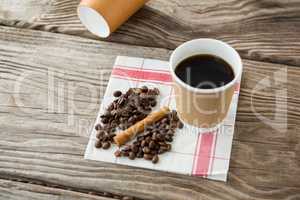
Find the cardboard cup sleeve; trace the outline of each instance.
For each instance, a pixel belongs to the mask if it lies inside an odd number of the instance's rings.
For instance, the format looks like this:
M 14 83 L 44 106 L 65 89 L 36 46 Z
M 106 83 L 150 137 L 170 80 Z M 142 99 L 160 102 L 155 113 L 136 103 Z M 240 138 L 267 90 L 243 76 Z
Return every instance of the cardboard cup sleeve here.
M 148 0 L 82 0 L 78 7 L 78 15 L 80 20 L 85 27 L 92 33 L 98 36 L 103 38 L 107 37 L 126 21 L 127 19 L 143 6 Z

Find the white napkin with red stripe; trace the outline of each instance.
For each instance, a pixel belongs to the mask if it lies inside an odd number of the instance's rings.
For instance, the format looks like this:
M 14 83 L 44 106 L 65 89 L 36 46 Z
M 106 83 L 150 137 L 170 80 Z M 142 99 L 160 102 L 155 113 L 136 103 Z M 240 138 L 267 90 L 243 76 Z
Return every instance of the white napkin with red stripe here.
M 238 100 L 240 86 L 237 84 L 228 115 L 223 123 L 217 130 L 213 131 L 191 127 L 187 125 L 182 129 L 178 129 L 174 138 L 171 151 L 160 155 L 160 159 L 157 164 L 141 159 L 130 160 L 127 158 L 115 158 L 114 153 L 118 148 L 114 146 L 108 150 L 98 149 L 94 147 L 96 140 L 96 130 L 92 130 L 85 154 L 85 159 L 107 162 L 157 170 L 177 173 L 217 180 L 226 181 L 229 168 L 229 164 L 234 130 L 234 126 Z M 95 125 L 99 120 L 100 116 L 104 111 L 104 109 L 114 100 L 113 93 L 116 90 L 126 91 L 132 87 L 140 87 L 145 85 L 151 88 L 156 86 L 161 92 L 156 109 L 163 106 L 168 106 L 172 109 L 176 109 L 171 75 L 169 71 L 168 62 L 159 60 L 140 58 L 118 56 L 116 60 L 106 92 L 101 105 Z

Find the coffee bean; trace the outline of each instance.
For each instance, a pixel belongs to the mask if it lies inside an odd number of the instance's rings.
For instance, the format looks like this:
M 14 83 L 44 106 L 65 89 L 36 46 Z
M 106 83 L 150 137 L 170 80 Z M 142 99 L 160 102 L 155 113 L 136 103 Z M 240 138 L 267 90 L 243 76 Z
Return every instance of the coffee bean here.
M 131 117 L 127 120 L 130 122 L 134 122 L 135 120 L 135 118 L 133 117 Z
M 156 164 L 159 160 L 159 159 L 158 155 L 154 155 L 156 156 L 153 156 L 152 161 L 153 164 Z
M 141 101 L 141 105 L 144 107 L 149 107 L 150 105 L 150 101 L 147 99 L 142 99 Z
M 167 131 L 167 134 L 170 135 L 174 135 L 174 131 L 175 130 L 171 129 Z
M 130 152 L 129 155 L 129 159 L 134 160 L 136 156 L 134 152 Z
M 158 94 L 159 96 L 160 92 L 158 88 L 154 88 L 153 90 L 157 96 Z
M 101 124 L 96 124 L 95 129 L 96 130 L 98 131 L 99 130 L 102 128 Z
M 155 107 L 157 105 L 157 101 L 154 100 L 150 102 L 150 106 L 153 107 Z
M 145 140 L 142 140 L 141 143 L 141 147 L 145 147 L 147 145 Z
M 114 105 L 112 104 L 110 104 L 107 109 L 107 111 L 110 111 L 114 109 Z
M 171 126 L 172 130 L 175 130 L 177 127 L 177 123 L 172 123 Z
M 107 118 L 110 117 L 105 115 L 105 114 L 101 115 L 100 116 L 101 120 L 103 118 Z
M 167 151 L 170 151 L 171 149 L 171 144 L 167 144 Z
M 111 145 L 110 142 L 104 142 L 102 146 L 103 149 L 107 149 L 110 148 Z
M 144 157 L 143 151 L 139 151 L 137 154 L 137 158 L 143 158 L 143 155 Z
M 140 94 L 141 93 L 141 89 L 139 88 L 133 88 L 133 92 L 137 94 Z
M 143 94 L 140 94 L 140 98 L 144 100 L 148 99 L 149 97 L 149 95 L 145 93 L 141 93 Z
M 123 126 L 124 128 L 124 124 L 127 123 L 128 118 L 126 117 L 121 116 L 118 120 L 118 127 L 119 127 Z
M 152 141 L 154 140 L 150 141 L 149 146 L 150 149 L 154 149 L 155 147 L 156 146 L 154 141 Z
M 167 136 L 166 134 L 165 139 L 167 142 L 172 142 L 173 140 L 173 138 L 168 135 Z
M 109 136 L 111 139 L 117 135 L 114 133 L 110 133 Z
M 133 92 L 133 89 L 131 87 L 125 94 L 126 96 L 130 96 Z
M 148 154 L 144 154 L 144 156 L 143 156 L 145 160 L 152 160 L 153 156 L 154 155 Z
M 105 142 L 110 141 L 110 138 L 108 134 L 105 135 L 100 139 Z
M 132 152 L 136 153 L 140 150 L 139 149 L 137 145 L 133 145 L 132 148 Z
M 111 125 L 110 124 L 106 124 L 103 126 L 103 130 L 107 131 L 108 133 L 110 131 L 111 127 Z
M 124 97 L 120 97 L 117 103 L 118 103 L 119 106 L 123 106 L 125 104 L 126 100 Z M 120 110 L 119 109 L 119 111 L 120 111 Z
M 164 124 L 160 124 L 159 127 L 160 132 L 163 133 L 165 132 L 165 129 L 166 125 Z
M 145 107 L 139 106 L 138 106 L 138 111 L 140 112 L 144 112 L 147 111 L 143 108 Z M 138 119 L 139 117 L 137 114 L 135 118 Z
M 168 118 L 163 118 L 161 121 L 162 124 L 167 124 L 168 122 Z
M 138 136 L 137 141 L 143 143 L 141 142 L 145 139 L 143 137 L 139 137 Z
M 111 119 L 111 121 L 114 119 L 118 112 L 117 108 L 116 110 L 111 111 L 111 114 L 114 118 Z
M 174 134 L 173 136 L 173 134 L 168 134 L 165 136 L 173 139 Z
M 102 142 L 101 141 L 97 141 L 95 144 L 95 148 L 101 148 L 102 146 Z
M 158 154 L 162 154 L 166 152 L 165 150 L 161 149 L 159 149 L 158 152 Z
M 109 119 L 105 117 L 101 119 L 101 121 L 103 124 L 107 124 L 109 121 Z
M 163 138 L 162 134 L 156 134 L 156 139 L 162 141 L 163 139 Z
M 164 142 L 159 142 L 157 143 L 161 146 L 166 146 L 166 143 Z
M 114 155 L 117 157 L 121 157 L 121 152 L 122 151 L 118 150 L 116 151 L 115 151 Z
M 151 131 L 147 131 L 142 135 L 146 137 L 149 136 L 151 137 L 152 134 Z
M 117 90 L 117 92 L 116 90 L 113 94 L 114 97 L 120 97 L 122 94 L 122 92 Z
M 157 151 L 159 150 L 160 146 L 160 145 L 156 143 L 154 148 L 153 149 Z
M 96 138 L 100 139 L 101 138 L 105 135 L 105 131 L 103 130 L 99 130 L 98 132 L 97 130 Z
M 148 145 L 151 141 L 151 137 L 149 136 L 148 135 L 145 139 L 145 140 Z
M 149 147 L 144 147 L 143 150 L 144 153 L 147 154 L 151 152 L 149 151 L 151 151 Z
M 146 86 L 142 86 L 141 89 L 142 92 L 147 93 L 148 91 L 148 87 Z
M 157 141 L 158 139 L 157 134 L 155 132 L 152 136 L 152 140 Z
M 184 124 L 180 121 L 179 120 L 177 125 L 179 129 L 182 129 L 184 126 Z
M 111 127 L 109 130 L 109 132 L 115 132 L 116 130 L 116 128 L 115 127 Z M 114 126 L 116 126 L 115 124 Z
M 151 150 L 150 153 L 150 154 L 155 155 L 159 152 L 155 150 Z
M 171 114 L 170 112 L 168 117 L 171 119 L 169 120 L 175 120 L 176 118 L 177 112 L 173 110 L 172 109 Z
M 161 152 L 163 152 L 168 151 L 168 147 L 166 146 L 161 146 L 159 150 Z

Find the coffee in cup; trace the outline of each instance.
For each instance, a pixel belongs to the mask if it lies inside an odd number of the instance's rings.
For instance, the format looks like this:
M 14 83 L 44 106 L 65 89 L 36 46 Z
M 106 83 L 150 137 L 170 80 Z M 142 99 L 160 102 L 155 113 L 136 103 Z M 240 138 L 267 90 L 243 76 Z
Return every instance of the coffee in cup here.
M 196 88 L 205 89 L 211 89 L 223 86 L 227 84 L 234 79 L 234 73 L 232 68 L 226 61 L 219 57 L 213 55 L 205 54 L 198 54 L 200 55 L 195 55 L 187 58 L 182 61 L 176 66 L 175 70 L 175 74 L 184 82 L 189 85 Z

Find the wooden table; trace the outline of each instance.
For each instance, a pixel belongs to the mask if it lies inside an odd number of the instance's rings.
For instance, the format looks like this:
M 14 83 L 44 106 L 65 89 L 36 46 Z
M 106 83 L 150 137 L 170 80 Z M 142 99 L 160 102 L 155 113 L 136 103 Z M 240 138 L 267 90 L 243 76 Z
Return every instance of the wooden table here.
M 300 198 L 300 63 L 300 0 L 202 0 L 152 0 L 105 42 L 90 34 L 79 22 L 76 13 L 77 0 L 0 0 L 0 168 L 0 199 L 113 199 L 110 194 L 115 196 L 126 195 L 141 199 L 213 199 L 240 200 L 284 199 L 295 200 Z M 88 139 L 88 132 L 94 122 L 110 73 L 116 55 L 137 56 L 167 60 L 171 50 L 181 43 L 190 39 L 203 37 L 216 38 L 227 42 L 236 48 L 243 58 L 244 70 L 228 182 L 224 183 L 198 178 L 84 160 L 83 155 Z

